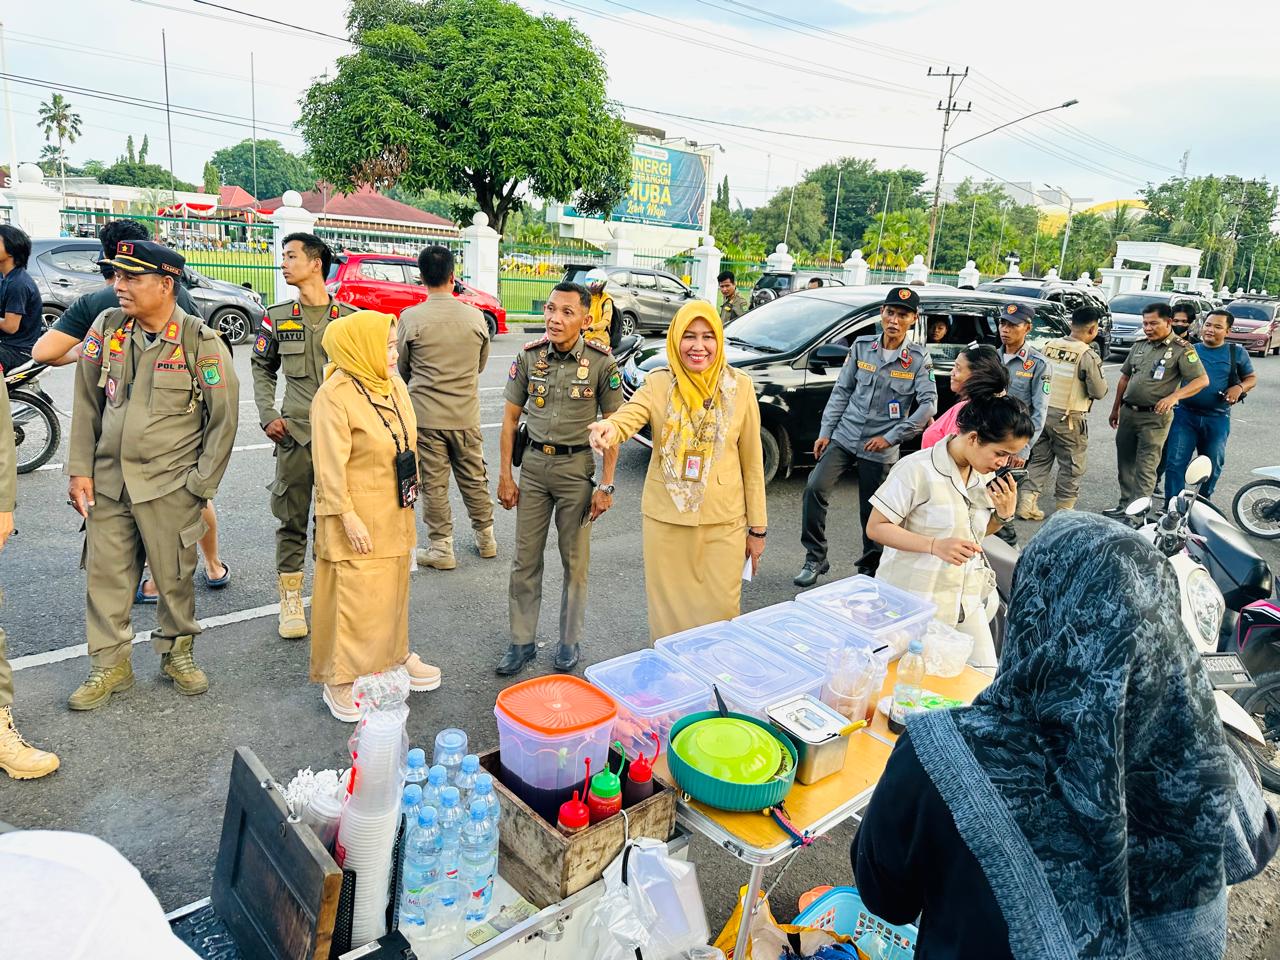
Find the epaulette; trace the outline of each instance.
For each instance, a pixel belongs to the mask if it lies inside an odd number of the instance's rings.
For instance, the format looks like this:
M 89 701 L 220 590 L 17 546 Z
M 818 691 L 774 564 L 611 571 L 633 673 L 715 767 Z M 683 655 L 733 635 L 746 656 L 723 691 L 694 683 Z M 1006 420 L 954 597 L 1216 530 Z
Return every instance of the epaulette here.
M 1186 348 L 1191 348 L 1194 346 L 1190 341 L 1176 335 L 1174 335 L 1174 343 L 1179 346 Z
M 269 305 L 266 309 L 267 313 L 277 313 L 283 311 L 283 315 L 290 315 L 294 307 L 298 302 L 295 300 L 288 300 Z
M 588 346 L 602 353 L 607 355 L 611 354 L 611 347 L 607 345 L 599 343 L 590 339 L 584 341 Z
M 524 344 L 522 348 L 524 350 L 529 350 L 537 348 L 550 343 L 549 336 L 545 335 L 542 337 Z

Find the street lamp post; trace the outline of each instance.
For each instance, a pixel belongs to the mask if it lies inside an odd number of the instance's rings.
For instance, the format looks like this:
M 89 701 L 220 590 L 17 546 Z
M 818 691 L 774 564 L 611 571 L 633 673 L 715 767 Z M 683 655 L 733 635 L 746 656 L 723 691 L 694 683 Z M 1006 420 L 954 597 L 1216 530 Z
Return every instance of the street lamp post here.
M 954 150 L 1006 128 L 1042 114 L 1070 107 L 1078 103 L 1078 99 L 1071 99 L 1060 104 L 1038 110 L 1002 124 L 975 136 L 948 147 L 945 142 L 945 130 L 940 156 L 930 217 L 930 230 L 926 261 L 932 269 L 935 246 L 935 240 L 940 199 L 940 191 L 945 159 Z
M 1068 215 L 1064 231 L 1063 241 L 1061 245 L 1059 270 L 1065 280 L 1066 274 L 1065 259 L 1068 247 L 1073 217 L 1074 199 L 1060 186 L 1056 186 L 1045 183 L 1044 187 L 1058 191 L 1060 197 L 1066 197 L 1068 204 Z

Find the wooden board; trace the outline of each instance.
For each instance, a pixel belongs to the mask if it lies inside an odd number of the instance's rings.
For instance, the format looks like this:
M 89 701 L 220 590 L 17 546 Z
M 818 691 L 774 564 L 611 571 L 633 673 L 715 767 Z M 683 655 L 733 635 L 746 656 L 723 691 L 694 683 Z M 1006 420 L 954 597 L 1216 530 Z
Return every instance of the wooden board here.
M 494 784 L 501 806 L 500 853 L 500 873 L 523 896 L 540 909 L 553 904 L 599 880 L 604 869 L 622 850 L 625 832 L 623 819 L 620 815 L 594 825 L 571 837 L 563 835 L 501 782 L 499 752 L 494 750 L 480 756 L 481 767 L 494 775 Z M 666 841 L 673 835 L 675 827 L 675 791 L 657 782 L 652 796 L 626 810 L 631 837 L 641 836 Z
M 339 868 L 306 824 L 287 822 L 288 810 L 279 791 L 261 786 L 272 777 L 250 749 L 241 746 L 235 752 L 220 844 L 212 888 L 212 902 L 244 956 L 274 960 L 328 960 L 342 879 Z

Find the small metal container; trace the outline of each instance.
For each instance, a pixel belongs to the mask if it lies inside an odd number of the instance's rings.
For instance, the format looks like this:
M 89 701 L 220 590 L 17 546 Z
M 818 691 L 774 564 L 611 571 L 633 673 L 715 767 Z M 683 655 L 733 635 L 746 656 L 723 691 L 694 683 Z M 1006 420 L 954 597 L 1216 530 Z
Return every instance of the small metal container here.
M 849 725 L 849 721 L 830 707 L 811 695 L 805 694 L 768 707 L 766 712 L 770 721 L 777 729 L 786 734 L 797 747 L 798 757 L 796 781 L 802 784 L 812 784 L 843 769 L 848 746 L 848 733 L 843 732 Z

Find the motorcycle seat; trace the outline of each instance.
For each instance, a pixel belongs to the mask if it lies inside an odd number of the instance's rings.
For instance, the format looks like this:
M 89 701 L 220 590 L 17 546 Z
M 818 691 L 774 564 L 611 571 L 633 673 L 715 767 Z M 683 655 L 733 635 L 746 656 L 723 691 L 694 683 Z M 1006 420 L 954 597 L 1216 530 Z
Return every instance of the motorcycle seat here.
M 1210 507 L 1197 502 L 1192 505 L 1188 519 L 1189 531 L 1204 539 L 1203 545 L 1189 544 L 1191 550 L 1205 565 L 1222 592 L 1228 609 L 1238 610 L 1249 603 L 1271 597 L 1273 588 L 1273 575 L 1266 561 L 1261 558 L 1240 530 Z

